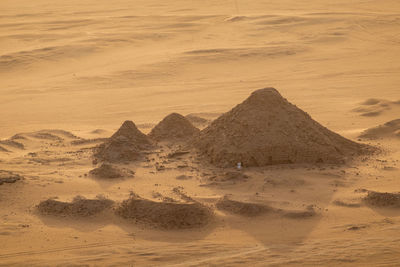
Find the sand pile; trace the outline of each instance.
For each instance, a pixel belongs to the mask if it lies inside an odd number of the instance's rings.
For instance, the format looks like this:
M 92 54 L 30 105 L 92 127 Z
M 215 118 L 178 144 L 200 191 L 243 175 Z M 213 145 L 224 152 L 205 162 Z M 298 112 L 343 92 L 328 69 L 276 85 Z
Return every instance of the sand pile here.
M 1 185 L 5 183 L 15 183 L 15 182 L 20 180 L 24 178 L 18 174 L 16 174 L 10 171 L 0 170 L 0 185 Z
M 385 138 L 391 138 L 396 137 L 400 138 L 400 119 L 396 119 L 388 122 L 382 125 L 380 125 L 376 127 L 365 130 L 360 136 L 362 138 L 372 139 Z
M 236 214 L 243 216 L 248 216 L 250 217 L 262 215 L 268 213 L 272 211 L 274 211 L 274 209 L 266 205 L 259 204 L 255 203 L 250 203 L 237 201 L 229 199 L 227 196 L 225 196 L 219 200 L 216 204 L 217 209 L 231 213 Z
M 368 192 L 367 196 L 363 198 L 363 201 L 367 204 L 372 206 L 383 207 L 400 207 L 400 193 L 384 193 L 372 191 L 368 191 Z
M 80 196 L 76 196 L 72 202 L 63 202 L 52 199 L 49 199 L 41 202 L 37 207 L 38 211 L 43 214 L 46 215 L 67 216 L 80 217 L 92 216 L 112 207 L 114 202 L 99 195 L 96 199 L 87 199 Z
M 312 119 L 309 115 L 290 103 L 280 95 L 275 88 L 266 88 L 255 91 L 242 103 L 218 118 L 208 127 L 201 131 L 200 135 L 195 142 L 195 146 L 199 149 L 200 153 L 213 163 L 219 166 L 235 166 L 239 161 L 245 166 L 258 166 L 289 163 L 342 163 L 347 158 L 365 151 L 367 147 L 349 140 L 327 129 Z
M 140 158 L 142 151 L 151 148 L 151 143 L 147 136 L 138 130 L 134 123 L 131 121 L 125 121 L 116 133 L 115 133 L 106 141 L 95 149 L 94 158 L 100 161 L 113 162 L 127 162 L 134 161 Z
M 172 113 L 166 117 L 153 128 L 149 134 L 152 139 L 159 141 L 166 140 L 187 139 L 192 137 L 200 131 L 190 123 L 188 119 L 181 115 L 177 113 Z
M 103 163 L 102 165 L 90 171 L 89 174 L 90 175 L 96 178 L 109 179 L 114 179 L 119 178 L 126 177 L 130 176 L 131 178 L 134 174 L 135 173 L 131 170 L 123 168 L 119 168 L 112 165 L 111 164 Z
M 192 228 L 204 226 L 209 223 L 213 215 L 212 211 L 207 207 L 199 203 L 157 202 L 141 198 L 136 195 L 132 195 L 129 199 L 123 201 L 116 211 L 121 217 L 128 219 L 134 219 L 135 221 L 156 227 L 166 229 L 179 229 Z

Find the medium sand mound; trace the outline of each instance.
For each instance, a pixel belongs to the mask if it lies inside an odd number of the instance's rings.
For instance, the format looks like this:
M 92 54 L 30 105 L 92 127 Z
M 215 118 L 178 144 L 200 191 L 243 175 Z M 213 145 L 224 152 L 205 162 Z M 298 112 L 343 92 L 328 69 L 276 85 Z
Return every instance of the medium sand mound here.
M 95 199 L 86 199 L 80 196 L 76 196 L 72 202 L 63 202 L 52 199 L 50 199 L 43 201 L 37 206 L 38 210 L 41 214 L 48 215 L 64 216 L 83 217 L 91 216 L 99 213 L 107 209 L 111 208 L 114 202 L 105 198 L 100 196 Z
M 138 130 L 134 123 L 131 121 L 125 121 L 116 133 L 115 133 L 106 141 L 95 149 L 94 158 L 100 161 L 113 162 L 128 162 L 138 160 L 141 156 L 141 151 L 151 148 L 151 143 L 147 136 Z
M 159 228 L 168 229 L 177 229 L 194 228 L 204 226 L 209 223 L 213 215 L 212 211 L 207 207 L 199 203 L 156 202 L 141 198 L 135 195 L 122 202 L 116 212 L 122 217 L 128 219 L 133 219 L 138 222 L 151 225 Z
M 134 175 L 134 172 L 130 170 L 126 169 L 122 169 L 115 167 L 111 164 L 103 163 L 101 166 L 94 169 L 89 172 L 90 175 L 97 178 L 110 179 L 120 178 Z
M 362 138 L 372 139 L 385 138 L 391 138 L 396 137 L 400 138 L 400 119 L 396 119 L 388 122 L 382 125 L 380 125 L 376 127 L 365 130 L 359 137 Z
M 248 216 L 250 217 L 262 215 L 268 213 L 272 211 L 274 211 L 274 209 L 266 205 L 259 204 L 255 203 L 249 203 L 232 200 L 225 196 L 226 197 L 221 198 L 216 204 L 217 209 L 225 211 L 230 213 L 237 214 L 243 216 Z
M 347 158 L 365 152 L 368 147 L 349 140 L 327 129 L 312 119 L 309 115 L 290 103 L 280 95 L 275 88 L 266 88 L 255 91 L 243 102 L 217 119 L 208 127 L 201 131 L 200 135 L 194 143 L 202 155 L 218 166 L 233 166 L 240 162 L 245 166 L 261 166 L 274 164 L 295 163 L 342 163 Z
M 400 207 L 400 193 L 384 193 L 372 191 L 369 191 L 366 197 L 363 198 L 363 201 L 367 204 L 372 206 L 383 207 Z
M 165 140 L 184 139 L 190 138 L 197 134 L 199 130 L 191 124 L 189 120 L 183 116 L 177 113 L 173 113 L 167 116 L 152 129 L 148 136 L 153 139 L 159 141 Z

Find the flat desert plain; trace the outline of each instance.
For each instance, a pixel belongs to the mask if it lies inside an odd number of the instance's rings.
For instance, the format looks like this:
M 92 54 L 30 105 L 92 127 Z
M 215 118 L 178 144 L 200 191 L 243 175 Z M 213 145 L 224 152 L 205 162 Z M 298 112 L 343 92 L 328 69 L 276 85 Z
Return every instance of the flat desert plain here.
M 0 266 L 400 266 L 400 1 L 341 0 L 331 1 L 309 0 L 193 0 L 189 1 L 129 0 L 0 0 Z

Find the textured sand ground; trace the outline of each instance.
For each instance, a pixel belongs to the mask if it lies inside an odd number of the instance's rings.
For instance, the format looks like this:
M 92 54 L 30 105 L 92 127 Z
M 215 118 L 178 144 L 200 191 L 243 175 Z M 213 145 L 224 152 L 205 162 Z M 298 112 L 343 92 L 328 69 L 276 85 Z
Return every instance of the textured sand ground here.
M 85 175 L 93 168 L 90 148 L 101 141 L 72 145 L 76 138 L 64 132 L 48 130 L 31 134 L 42 129 L 62 129 L 84 138 L 107 138 L 127 119 L 132 120 L 145 132 L 171 112 L 198 113 L 211 119 L 244 100 L 252 90 L 273 85 L 290 101 L 311 114 L 315 120 L 353 140 L 365 129 L 400 118 L 400 59 L 400 4 L 396 1 L 335 1 L 327 4 L 320 1 L 185 1 L 161 2 L 157 0 L 143 1 L 49 1 L 3 0 L 0 5 L 0 137 L 5 139 L 21 132 L 26 139 L 17 139 L 25 148 L 9 142 L 0 145 L 11 152 L 0 152 L 0 169 L 23 175 L 23 180 L 0 185 L 0 265 L 87 265 L 236 266 L 299 266 L 316 265 L 397 266 L 400 260 L 400 209 L 368 207 L 361 201 L 363 189 L 385 192 L 400 192 L 400 139 L 364 141 L 383 148 L 385 153 L 346 165 L 322 165 L 280 166 L 243 170 L 249 178 L 243 181 L 210 183 L 210 177 L 224 173 L 210 166 L 204 169 L 185 155 L 186 167 L 179 161 L 167 162 L 164 171 L 147 162 L 124 166 L 136 171 L 134 177 L 113 181 L 99 180 Z M 188 196 L 212 206 L 223 196 L 231 194 L 238 200 L 261 203 L 286 210 L 303 210 L 311 204 L 318 215 L 310 218 L 290 218 L 269 214 L 253 219 L 216 210 L 216 221 L 202 229 L 173 231 L 156 230 L 129 223 L 113 215 L 101 215 L 83 219 L 40 216 L 34 207 L 41 201 L 53 197 L 70 202 L 77 194 L 92 198 L 100 194 L 116 201 L 126 200 L 131 190 L 148 199 L 156 199 L 157 194 L 177 199 L 173 189 L 181 185 Z M 164 153 L 150 155 L 161 164 L 168 150 L 166 146 Z M 180 175 L 193 176 L 188 179 L 175 179 Z

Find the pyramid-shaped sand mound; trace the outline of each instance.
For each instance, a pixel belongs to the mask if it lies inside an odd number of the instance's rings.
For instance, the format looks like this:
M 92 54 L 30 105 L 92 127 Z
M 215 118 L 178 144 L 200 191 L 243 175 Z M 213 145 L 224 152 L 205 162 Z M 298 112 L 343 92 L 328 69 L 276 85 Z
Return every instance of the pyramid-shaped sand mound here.
M 141 155 L 141 151 L 151 148 L 151 143 L 147 136 L 138 130 L 134 123 L 131 121 L 125 121 L 116 133 L 115 133 L 104 143 L 97 148 L 94 155 L 95 158 L 100 161 L 113 162 L 127 162 L 137 160 Z
M 173 113 L 167 116 L 152 129 L 148 136 L 153 139 L 159 141 L 166 140 L 185 139 L 190 138 L 197 134 L 199 130 L 191 124 L 189 120 L 183 116 L 177 113 Z
M 201 154 L 218 166 L 235 166 L 239 161 L 245 166 L 262 166 L 275 164 L 296 163 L 341 163 L 347 158 L 360 153 L 367 147 L 351 141 L 327 129 L 312 119 L 309 115 L 290 103 L 274 88 L 266 88 L 255 91 L 245 101 L 221 116 L 201 132 L 195 143 Z

